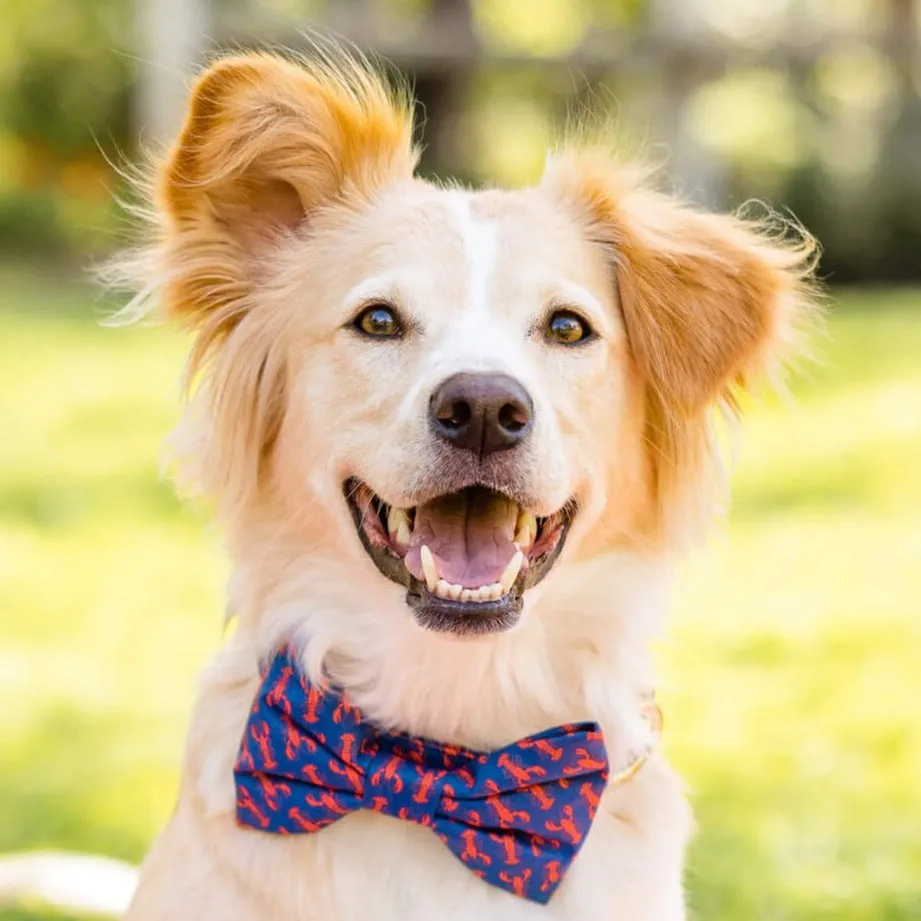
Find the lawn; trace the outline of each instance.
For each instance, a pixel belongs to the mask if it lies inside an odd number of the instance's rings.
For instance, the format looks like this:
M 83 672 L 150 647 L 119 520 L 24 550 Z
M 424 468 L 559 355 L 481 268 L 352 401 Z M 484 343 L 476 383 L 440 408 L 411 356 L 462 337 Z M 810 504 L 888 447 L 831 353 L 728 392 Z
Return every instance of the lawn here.
M 864 292 L 841 295 L 825 339 L 815 344 L 822 361 L 794 379 L 791 399 L 771 399 L 754 409 L 738 455 L 733 513 L 706 548 L 685 566 L 661 658 L 666 747 L 687 780 L 700 826 L 689 860 L 689 897 L 701 921 L 906 921 L 921 915 L 921 293 Z M 85 849 L 137 861 L 170 811 L 196 671 L 221 639 L 224 568 L 218 538 L 201 513 L 183 507 L 157 475 L 158 443 L 177 417 L 182 338 L 159 328 L 111 330 L 96 324 L 100 305 L 88 290 L 6 268 L 0 282 L 0 852 L 37 848 Z M 0 911 L 2 921 L 53 917 Z

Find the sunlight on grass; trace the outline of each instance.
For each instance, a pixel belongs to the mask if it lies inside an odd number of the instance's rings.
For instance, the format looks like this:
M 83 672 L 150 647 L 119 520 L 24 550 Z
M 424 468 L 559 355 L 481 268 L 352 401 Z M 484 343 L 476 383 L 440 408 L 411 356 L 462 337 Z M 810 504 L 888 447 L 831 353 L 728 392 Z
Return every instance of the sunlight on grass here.
M 794 400 L 770 399 L 754 409 L 740 451 L 731 521 L 685 568 L 661 654 L 667 749 L 687 781 L 701 828 L 690 855 L 690 899 L 701 919 L 824 919 L 900 921 L 921 917 L 921 735 L 916 714 L 921 693 L 921 476 L 921 296 L 908 293 L 850 295 L 831 318 L 829 341 L 817 343 L 823 360 L 793 384 Z M 0 851 L 47 847 L 88 850 L 137 861 L 167 816 L 175 795 L 184 729 L 199 667 L 220 641 L 224 568 L 217 535 L 157 478 L 158 444 L 178 414 L 177 387 L 184 342 L 162 329 L 100 329 L 88 293 L 6 270 L 0 274 L 0 417 L 4 422 L 0 448 L 0 736 Z M 0 912 L 3 921 L 63 920 L 60 915 Z

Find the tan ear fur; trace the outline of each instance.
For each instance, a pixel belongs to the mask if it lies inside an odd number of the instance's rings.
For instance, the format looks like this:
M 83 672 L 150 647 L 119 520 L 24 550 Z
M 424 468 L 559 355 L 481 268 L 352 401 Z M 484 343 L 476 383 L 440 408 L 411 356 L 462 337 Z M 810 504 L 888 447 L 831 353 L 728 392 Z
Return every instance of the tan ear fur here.
M 315 208 L 343 199 L 370 195 L 382 186 L 412 176 L 418 157 L 412 142 L 412 115 L 408 100 L 395 94 L 362 63 L 345 57 L 302 66 L 273 56 L 255 54 L 219 60 L 199 78 L 192 91 L 189 110 L 181 134 L 158 172 L 155 201 L 166 218 L 166 257 L 170 270 L 164 305 L 169 313 L 193 320 L 202 333 L 195 358 L 205 355 L 213 337 L 219 338 L 240 318 L 238 309 L 224 309 L 244 295 L 262 243 L 271 242 L 279 233 L 296 228 Z
M 253 295 L 266 263 L 286 240 L 309 230 L 313 211 L 340 203 L 348 207 L 369 199 L 383 187 L 412 177 L 418 156 L 412 141 L 412 107 L 407 93 L 392 90 L 366 62 L 331 49 L 314 60 L 297 63 L 261 53 L 221 59 L 202 74 L 192 89 L 189 109 L 179 137 L 155 172 L 153 187 L 155 238 L 147 250 L 114 266 L 113 279 L 142 274 L 143 293 L 122 313 L 128 320 L 145 313 L 154 299 L 167 317 L 180 319 L 196 333 L 187 368 L 187 384 L 208 366 L 186 420 L 174 437 L 174 449 L 182 463 L 181 474 L 188 484 L 232 506 L 255 487 L 282 420 L 287 372 L 277 328 L 284 319 L 268 315 Z
M 774 228 L 735 217 L 701 212 L 648 187 L 644 171 L 623 167 L 604 151 L 568 151 L 552 162 L 543 184 L 572 211 L 610 265 L 634 362 L 647 390 L 647 439 L 659 500 L 660 524 L 674 512 L 686 520 L 689 502 L 709 504 L 712 494 L 704 480 L 719 479 L 710 408 L 723 406 L 736 411 L 738 394 L 788 357 L 813 306 L 811 279 L 815 261 L 816 242 L 799 227 L 792 243 Z M 709 507 L 696 510 L 706 516 Z

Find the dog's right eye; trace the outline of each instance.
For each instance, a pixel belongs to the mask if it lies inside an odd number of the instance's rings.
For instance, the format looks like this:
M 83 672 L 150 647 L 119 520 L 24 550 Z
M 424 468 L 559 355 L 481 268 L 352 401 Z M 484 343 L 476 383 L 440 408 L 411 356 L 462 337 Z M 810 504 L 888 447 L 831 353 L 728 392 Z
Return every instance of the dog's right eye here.
M 403 328 L 395 311 L 390 307 L 384 304 L 374 304 L 364 308 L 357 316 L 353 322 L 354 328 L 364 335 L 375 338 L 392 338 L 400 336 L 403 332 Z

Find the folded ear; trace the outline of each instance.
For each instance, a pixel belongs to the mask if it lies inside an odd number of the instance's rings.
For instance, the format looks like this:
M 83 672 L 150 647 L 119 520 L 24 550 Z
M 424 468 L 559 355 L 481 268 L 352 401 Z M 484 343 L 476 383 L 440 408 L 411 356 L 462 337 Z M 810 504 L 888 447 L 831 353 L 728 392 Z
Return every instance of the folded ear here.
M 208 365 L 193 405 L 173 440 L 186 483 L 229 504 L 241 502 L 255 487 L 278 432 L 286 403 L 287 369 L 279 329 L 283 320 L 261 305 L 256 288 L 277 248 L 308 231 L 315 212 L 341 203 L 350 207 L 370 198 L 383 187 L 412 177 L 418 156 L 412 142 L 412 111 L 409 96 L 394 91 L 364 62 L 330 49 L 322 60 L 297 64 L 272 56 L 255 54 L 221 60 L 204 72 L 193 87 L 188 113 L 179 137 L 157 170 L 154 184 L 155 240 L 139 257 L 115 264 L 113 278 L 140 273 L 143 292 L 122 313 L 128 320 L 144 313 L 154 297 L 165 314 L 183 321 L 197 333 L 187 365 L 187 382 Z
M 709 410 L 714 405 L 738 409 L 738 393 L 788 357 L 812 308 L 811 281 L 817 245 L 799 228 L 791 241 L 781 228 L 695 210 L 647 187 L 644 172 L 621 167 L 604 152 L 567 152 L 551 163 L 542 184 L 581 224 L 585 235 L 610 266 L 634 364 L 645 389 L 645 441 L 655 506 L 651 529 L 681 543 L 696 535 L 712 514 L 724 481 Z
M 633 172 L 618 169 L 606 155 L 590 152 L 565 154 L 552 164 L 544 182 L 572 208 L 611 266 L 630 346 L 639 371 L 667 411 L 690 415 L 719 400 L 733 400 L 733 393 L 787 354 L 799 322 L 808 310 L 809 276 L 813 267 L 814 241 L 803 233 L 793 246 L 762 227 L 735 217 L 699 212 L 647 187 Z
M 177 141 L 159 170 L 155 201 L 166 220 L 166 260 L 171 281 L 165 293 L 168 312 L 196 320 L 244 294 L 248 279 L 265 244 L 303 224 L 317 208 L 344 198 L 371 194 L 382 186 L 411 176 L 418 157 L 412 143 L 412 119 L 409 101 L 394 93 L 362 63 L 345 57 L 302 66 L 273 56 L 255 54 L 221 60 L 204 72 L 193 88 L 186 120 Z

